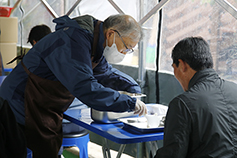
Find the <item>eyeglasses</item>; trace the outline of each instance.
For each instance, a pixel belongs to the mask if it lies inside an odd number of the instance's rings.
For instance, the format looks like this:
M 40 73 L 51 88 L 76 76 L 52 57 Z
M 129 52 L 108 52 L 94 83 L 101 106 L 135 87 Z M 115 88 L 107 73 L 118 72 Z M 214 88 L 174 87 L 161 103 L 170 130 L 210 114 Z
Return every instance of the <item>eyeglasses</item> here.
M 126 49 L 126 50 L 123 51 L 124 53 L 129 54 L 134 52 L 134 50 L 133 49 L 129 49 L 126 45 L 122 38 L 120 34 L 117 30 L 112 30 L 114 31 L 118 34 Z

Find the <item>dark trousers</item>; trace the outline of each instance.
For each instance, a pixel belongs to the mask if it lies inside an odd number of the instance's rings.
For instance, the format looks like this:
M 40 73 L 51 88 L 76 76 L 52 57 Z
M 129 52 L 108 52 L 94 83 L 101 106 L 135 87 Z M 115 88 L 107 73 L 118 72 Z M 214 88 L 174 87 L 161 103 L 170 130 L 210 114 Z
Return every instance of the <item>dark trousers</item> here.
M 27 152 L 26 142 L 25 137 L 23 132 L 18 125 L 18 123 L 17 123 L 14 115 L 10 107 L 7 102 L 1 98 L 0 99 L 0 158 L 26 158 Z

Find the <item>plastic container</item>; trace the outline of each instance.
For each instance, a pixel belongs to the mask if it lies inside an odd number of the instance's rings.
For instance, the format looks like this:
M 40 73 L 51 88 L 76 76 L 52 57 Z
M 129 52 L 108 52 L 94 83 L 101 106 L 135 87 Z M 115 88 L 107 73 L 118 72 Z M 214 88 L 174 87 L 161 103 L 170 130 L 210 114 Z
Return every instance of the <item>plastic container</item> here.
M 11 11 L 13 8 L 14 7 L 10 7 L 0 6 L 0 17 L 9 17 L 11 13 Z

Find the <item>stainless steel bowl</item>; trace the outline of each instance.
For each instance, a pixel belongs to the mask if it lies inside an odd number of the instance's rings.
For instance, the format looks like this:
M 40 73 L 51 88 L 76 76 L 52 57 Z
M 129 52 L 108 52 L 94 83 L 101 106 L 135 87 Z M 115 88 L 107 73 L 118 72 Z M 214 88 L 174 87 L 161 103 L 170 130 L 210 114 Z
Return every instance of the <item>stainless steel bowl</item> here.
M 136 115 L 132 114 L 135 112 L 121 112 L 123 113 L 112 112 L 100 111 L 93 109 L 91 109 L 91 117 L 94 121 L 104 123 L 114 123 L 119 121 L 117 119 L 131 116 Z
M 99 111 L 91 108 L 91 117 L 94 121 L 104 123 L 113 123 L 118 122 L 118 119 L 126 117 L 135 116 L 133 113 L 135 112 L 123 112 L 121 113 L 115 112 Z M 141 99 L 141 97 L 145 97 L 146 95 L 144 94 L 130 93 L 122 91 L 118 91 L 122 94 L 125 94 L 130 96 L 132 97 L 136 97 L 137 99 Z

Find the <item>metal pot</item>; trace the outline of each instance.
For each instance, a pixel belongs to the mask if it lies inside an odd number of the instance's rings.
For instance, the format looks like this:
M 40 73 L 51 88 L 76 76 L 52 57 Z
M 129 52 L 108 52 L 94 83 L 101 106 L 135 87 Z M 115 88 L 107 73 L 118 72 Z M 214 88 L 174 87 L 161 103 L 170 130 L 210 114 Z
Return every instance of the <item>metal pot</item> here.
M 135 112 L 123 112 L 121 113 L 115 112 L 99 111 L 91 108 L 91 117 L 94 121 L 104 123 L 113 123 L 118 122 L 118 119 L 126 117 L 135 116 L 137 115 L 132 114 Z M 125 94 L 138 99 L 141 99 L 141 97 L 145 97 L 147 95 L 143 94 L 131 93 L 123 91 L 119 91 L 120 94 Z

